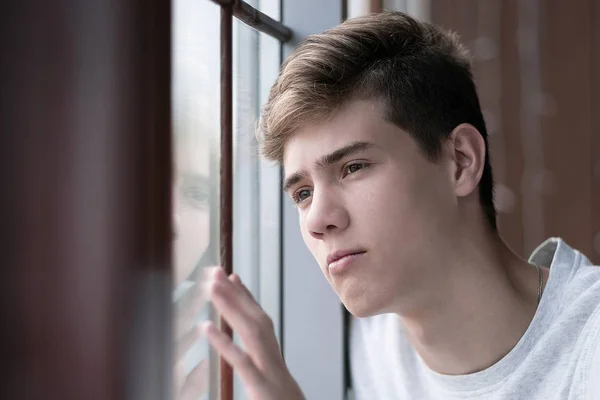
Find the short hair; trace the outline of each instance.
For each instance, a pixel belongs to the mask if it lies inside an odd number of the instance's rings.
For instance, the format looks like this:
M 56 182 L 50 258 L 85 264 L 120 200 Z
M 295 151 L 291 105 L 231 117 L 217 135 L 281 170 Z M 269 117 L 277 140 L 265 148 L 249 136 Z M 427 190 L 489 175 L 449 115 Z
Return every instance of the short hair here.
M 448 138 L 454 128 L 464 122 L 473 125 L 484 138 L 486 153 L 483 175 L 479 183 L 479 194 L 483 212 L 493 231 L 497 230 L 493 193 L 494 187 L 488 149 L 487 132 L 471 70 L 471 61 L 469 53 L 459 40 L 457 35 L 425 22 L 419 21 L 402 12 L 385 12 L 351 19 L 323 33 L 312 35 L 305 39 L 284 62 L 277 80 L 271 89 L 267 103 L 263 106 L 257 132 L 261 153 L 266 159 L 282 163 L 285 145 L 293 133 L 303 125 L 326 120 L 347 103 L 356 99 L 376 99 L 381 103 L 383 117 L 407 132 L 417 143 L 428 159 L 433 162 L 438 158 L 443 140 Z

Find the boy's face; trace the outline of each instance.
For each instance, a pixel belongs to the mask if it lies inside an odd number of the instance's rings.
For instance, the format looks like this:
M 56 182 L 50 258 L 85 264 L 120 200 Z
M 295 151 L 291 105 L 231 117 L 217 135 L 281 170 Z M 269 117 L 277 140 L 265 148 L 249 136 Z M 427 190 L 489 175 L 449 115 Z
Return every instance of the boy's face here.
M 286 144 L 284 158 L 285 178 L 293 184 L 286 191 L 296 198 L 302 235 L 305 242 L 329 282 L 350 312 L 357 316 L 362 317 L 409 308 L 414 304 L 420 304 L 432 286 L 426 283 L 435 280 L 440 267 L 441 252 L 458 220 L 457 199 L 453 190 L 451 160 L 445 147 L 439 160 L 435 163 L 429 162 L 414 140 L 404 131 L 382 118 L 380 108 L 375 101 L 354 101 L 340 111 L 329 121 L 301 127 Z M 358 254 L 331 264 L 327 260 L 340 251 Z M 348 146 L 354 147 L 350 154 L 333 153 Z
M 174 255 L 175 269 L 175 285 L 187 279 L 198 263 L 201 257 L 208 247 L 210 239 L 209 213 L 211 213 L 209 201 L 210 197 L 209 166 L 210 155 L 209 150 L 208 136 L 200 132 L 195 135 L 188 134 L 176 137 L 174 145 L 175 165 L 175 178 L 173 188 L 173 214 L 175 230 Z

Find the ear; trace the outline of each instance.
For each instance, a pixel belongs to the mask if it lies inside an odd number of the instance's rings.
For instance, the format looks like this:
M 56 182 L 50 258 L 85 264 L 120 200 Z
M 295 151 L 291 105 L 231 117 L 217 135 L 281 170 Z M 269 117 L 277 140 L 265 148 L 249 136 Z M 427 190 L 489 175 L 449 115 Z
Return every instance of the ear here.
M 472 193 L 477 187 L 483 173 L 486 155 L 485 143 L 483 137 L 475 127 L 469 124 L 461 124 L 454 129 L 449 138 L 454 165 L 454 187 L 456 196 L 463 197 Z

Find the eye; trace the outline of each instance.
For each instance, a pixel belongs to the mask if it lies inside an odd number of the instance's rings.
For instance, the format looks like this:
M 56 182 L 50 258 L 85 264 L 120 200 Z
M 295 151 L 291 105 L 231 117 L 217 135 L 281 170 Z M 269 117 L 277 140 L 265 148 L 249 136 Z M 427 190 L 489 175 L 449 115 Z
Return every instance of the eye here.
M 311 194 L 311 190 L 307 189 L 299 189 L 299 190 L 293 193 L 292 198 L 295 203 L 300 203 L 307 199 Z
M 203 209 L 208 207 L 209 191 L 207 186 L 191 186 L 183 189 L 183 196 L 185 197 L 189 204 L 196 208 L 200 208 Z
M 355 173 L 356 172 L 367 167 L 367 163 L 353 163 L 345 166 L 343 171 L 344 175 L 344 176 Z

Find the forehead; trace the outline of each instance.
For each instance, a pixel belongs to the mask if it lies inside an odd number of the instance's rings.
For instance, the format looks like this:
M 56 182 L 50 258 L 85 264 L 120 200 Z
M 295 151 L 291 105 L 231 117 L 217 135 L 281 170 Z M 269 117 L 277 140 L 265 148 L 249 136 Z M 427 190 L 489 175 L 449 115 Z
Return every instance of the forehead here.
M 201 132 L 189 133 L 175 135 L 173 144 L 174 150 L 174 161 L 176 169 L 179 173 L 190 173 L 204 175 L 208 175 L 210 170 L 211 152 L 211 139 Z
M 381 107 L 377 102 L 369 100 L 358 100 L 352 102 L 334 114 L 332 118 L 323 122 L 306 125 L 297 130 L 285 145 L 283 163 L 286 173 L 307 169 L 315 160 L 352 142 L 372 142 L 385 149 L 390 149 L 395 146 L 407 136 L 395 125 L 383 119 Z

